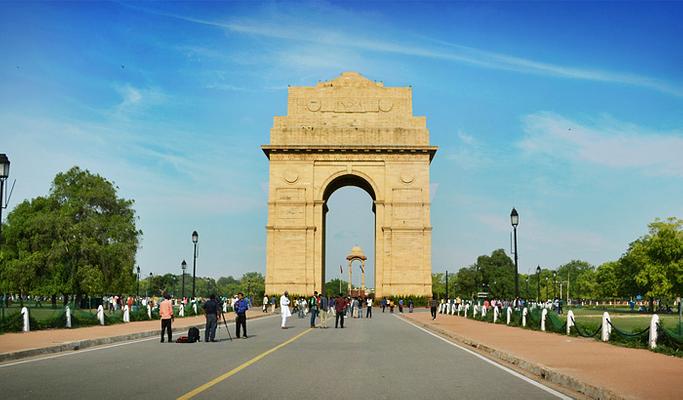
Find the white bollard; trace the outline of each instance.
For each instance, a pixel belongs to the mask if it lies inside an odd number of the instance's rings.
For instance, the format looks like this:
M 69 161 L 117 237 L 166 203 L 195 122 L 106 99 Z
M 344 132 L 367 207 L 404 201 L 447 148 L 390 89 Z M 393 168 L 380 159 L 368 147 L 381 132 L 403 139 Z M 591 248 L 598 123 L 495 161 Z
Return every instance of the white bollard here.
M 65 309 L 66 323 L 66 328 L 70 328 L 72 327 L 71 318 L 71 314 L 70 307 L 67 305 Z
M 545 331 L 546 329 L 546 319 L 548 310 L 547 309 L 543 309 L 542 311 L 541 320 L 541 331 Z
M 523 309 L 522 316 L 522 326 L 525 327 L 526 327 L 526 320 L 528 312 L 528 310 L 526 307 Z
M 509 305 L 507 308 L 507 325 L 509 325 L 511 321 L 512 311 L 512 309 Z
M 460 316 L 460 312 L 462 311 L 462 304 L 459 304 L 457 308 L 457 315 Z
M 464 317 L 468 317 L 467 316 L 469 309 L 469 303 L 467 303 L 464 307 Z
M 130 322 L 130 313 L 128 305 L 125 305 L 123 309 L 124 310 L 123 315 L 123 322 L 126 323 Z
M 568 335 L 570 335 L 571 331 L 571 327 L 574 326 L 574 315 L 572 310 L 569 310 L 567 313 L 566 333 Z
M 23 315 L 23 324 L 22 331 L 25 332 L 30 332 L 30 328 L 29 311 L 27 307 L 22 307 L 21 312 L 22 317 Z
M 99 305 L 97 311 L 97 318 L 99 321 L 101 326 L 105 324 L 104 315 L 104 310 L 102 305 Z
M 494 307 L 494 312 L 493 323 L 495 324 L 497 322 L 499 314 L 498 307 Z
M 152 310 L 151 305 L 147 304 L 147 311 L 148 319 L 152 319 Z
M 485 318 L 486 316 L 487 307 L 486 306 L 482 306 L 481 313 L 482 318 Z
M 475 318 L 477 314 L 479 311 L 479 306 L 476 304 L 474 304 L 473 307 L 472 317 Z
M 195 315 L 197 315 L 197 305 L 195 301 L 193 304 L 193 310 Z
M 184 304 L 181 303 L 179 309 L 179 317 L 184 317 L 185 311 L 184 313 L 185 309 Z
M 611 321 L 608 312 L 604 312 L 602 318 L 601 339 L 604 342 L 608 342 L 611 332 L 611 325 L 608 323 Z
M 657 335 L 657 331 L 659 320 L 658 314 L 654 314 L 652 317 L 650 325 L 649 340 L 649 345 L 651 349 L 655 349 L 656 347 Z
M 222 308 L 224 313 L 225 313 L 229 312 L 227 310 L 227 301 L 225 302 L 223 302 L 223 306 Z

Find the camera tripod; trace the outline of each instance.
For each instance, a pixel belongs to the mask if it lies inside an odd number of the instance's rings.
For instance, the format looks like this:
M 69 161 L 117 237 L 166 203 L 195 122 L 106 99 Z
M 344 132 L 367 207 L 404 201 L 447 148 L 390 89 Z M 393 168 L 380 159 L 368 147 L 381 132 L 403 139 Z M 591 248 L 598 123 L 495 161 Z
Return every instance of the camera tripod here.
M 220 314 L 227 332 L 229 337 L 229 340 L 232 341 L 232 337 L 226 320 L 224 316 L 224 314 L 221 310 Z

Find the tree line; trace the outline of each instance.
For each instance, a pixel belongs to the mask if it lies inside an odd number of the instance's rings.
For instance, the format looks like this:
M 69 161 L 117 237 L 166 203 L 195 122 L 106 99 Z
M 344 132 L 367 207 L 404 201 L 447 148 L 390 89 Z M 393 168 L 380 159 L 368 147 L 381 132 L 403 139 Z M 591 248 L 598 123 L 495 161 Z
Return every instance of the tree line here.
M 669 218 L 665 220 L 658 219 L 648 225 L 648 233 L 633 241 L 619 259 L 595 266 L 585 261 L 573 260 L 556 268 L 542 267 L 540 273 L 519 274 L 519 289 L 520 297 L 531 299 L 539 298 L 543 300 L 559 297 L 561 289 L 563 298 L 567 299 L 567 289 L 571 299 L 628 299 L 640 297 L 651 302 L 656 299 L 670 301 L 683 294 L 683 220 L 676 218 Z M 459 296 L 466 298 L 476 297 L 478 292 L 485 292 L 494 297 L 512 299 L 515 294 L 515 271 L 513 261 L 501 248 L 488 255 L 479 256 L 474 264 L 460 269 L 455 274 L 449 275 L 448 297 L 446 294 L 445 273 L 433 273 L 433 295 L 438 298 Z

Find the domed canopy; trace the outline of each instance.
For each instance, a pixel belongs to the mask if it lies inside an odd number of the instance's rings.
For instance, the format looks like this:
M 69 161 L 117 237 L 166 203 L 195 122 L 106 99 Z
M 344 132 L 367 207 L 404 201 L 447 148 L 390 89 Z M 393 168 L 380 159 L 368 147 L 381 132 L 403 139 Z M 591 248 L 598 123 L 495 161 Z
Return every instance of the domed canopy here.
M 361 260 L 367 260 L 367 258 L 364 254 L 362 249 L 358 246 L 354 246 L 351 251 L 351 253 L 345 258 L 348 260 L 360 259 Z

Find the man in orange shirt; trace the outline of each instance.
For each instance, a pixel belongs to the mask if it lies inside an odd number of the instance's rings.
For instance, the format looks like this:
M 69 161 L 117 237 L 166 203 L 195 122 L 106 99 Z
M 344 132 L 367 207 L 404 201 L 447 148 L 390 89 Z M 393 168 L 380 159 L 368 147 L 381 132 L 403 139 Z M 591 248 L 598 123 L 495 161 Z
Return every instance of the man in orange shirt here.
M 159 307 L 159 311 L 161 319 L 161 343 L 165 342 L 164 341 L 164 334 L 167 330 L 168 341 L 172 343 L 172 334 L 171 325 L 174 318 L 172 305 L 170 299 L 171 298 L 169 294 L 165 293 L 164 296 L 164 300 L 160 303 Z

